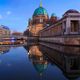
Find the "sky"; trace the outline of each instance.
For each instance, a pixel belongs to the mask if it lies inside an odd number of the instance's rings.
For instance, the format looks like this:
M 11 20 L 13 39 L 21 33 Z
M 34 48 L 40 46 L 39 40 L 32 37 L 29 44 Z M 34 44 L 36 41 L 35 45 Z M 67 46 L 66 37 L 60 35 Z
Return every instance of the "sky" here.
M 28 20 L 30 17 L 31 19 L 35 9 L 39 7 L 40 1 L 41 0 L 0 0 L 0 25 L 3 25 L 8 26 L 11 30 L 12 31 L 17 31 L 22 32 L 26 30 L 28 25 Z M 75 9 L 79 11 L 80 11 L 80 0 L 42 0 L 43 7 L 47 10 L 49 16 L 51 16 L 52 13 L 57 14 L 55 15 L 61 18 L 64 13 L 68 10 L 71 9 Z

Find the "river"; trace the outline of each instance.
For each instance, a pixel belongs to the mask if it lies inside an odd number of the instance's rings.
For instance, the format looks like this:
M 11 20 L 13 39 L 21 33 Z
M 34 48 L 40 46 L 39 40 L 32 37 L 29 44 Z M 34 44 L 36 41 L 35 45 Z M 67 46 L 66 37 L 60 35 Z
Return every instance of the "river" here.
M 37 44 L 31 44 L 33 45 L 17 46 L 0 46 L 0 80 L 80 80 L 80 57 L 78 53 L 78 55 L 72 54 L 70 56 L 68 52 L 68 54 L 62 53 L 53 49 L 49 48 L 48 47 Z

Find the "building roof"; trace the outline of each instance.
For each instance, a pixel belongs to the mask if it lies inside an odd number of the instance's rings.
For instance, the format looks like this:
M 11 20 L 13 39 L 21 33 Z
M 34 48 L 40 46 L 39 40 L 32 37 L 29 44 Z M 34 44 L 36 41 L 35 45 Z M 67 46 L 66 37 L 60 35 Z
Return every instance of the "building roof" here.
M 40 2 L 40 7 L 37 8 L 34 12 L 33 16 L 44 15 L 48 15 L 48 14 L 45 8 L 42 7 L 42 0 Z
M 55 17 L 56 15 L 57 14 L 53 13 L 52 12 L 51 17 Z
M 44 15 L 48 15 L 47 11 L 45 11 L 47 10 L 42 7 L 38 7 L 40 8 L 37 8 L 34 12 L 33 16 Z
M 42 64 L 37 63 L 33 64 L 35 68 L 37 71 L 38 72 L 40 73 L 38 74 L 42 74 L 45 69 L 47 68 L 47 64 Z
M 19 32 L 13 32 L 12 35 L 23 35 L 23 33 Z
M 1 28 L 5 29 L 10 30 L 7 26 L 1 25 L 0 28 Z
M 78 13 L 80 12 L 74 9 L 71 9 L 67 11 L 63 14 L 72 13 Z

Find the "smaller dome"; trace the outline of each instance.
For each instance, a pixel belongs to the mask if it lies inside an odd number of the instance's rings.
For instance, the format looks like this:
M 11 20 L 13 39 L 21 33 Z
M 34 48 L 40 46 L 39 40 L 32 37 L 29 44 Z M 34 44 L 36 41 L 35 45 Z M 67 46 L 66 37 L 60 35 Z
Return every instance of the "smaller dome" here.
M 51 17 L 55 17 L 56 15 L 57 14 L 53 13 L 52 12 Z

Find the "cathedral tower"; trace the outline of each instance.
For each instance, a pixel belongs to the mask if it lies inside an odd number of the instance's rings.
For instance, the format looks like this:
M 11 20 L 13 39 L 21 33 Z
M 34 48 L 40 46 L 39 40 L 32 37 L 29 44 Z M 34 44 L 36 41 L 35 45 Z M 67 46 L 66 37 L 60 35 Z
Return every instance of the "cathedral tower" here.
M 29 25 L 28 23 L 29 31 L 31 34 L 31 36 L 38 36 L 39 35 L 39 31 L 43 29 L 45 24 L 46 24 L 49 19 L 48 14 L 45 8 L 43 8 L 42 3 L 43 2 L 40 2 L 40 6 L 36 9 L 35 10 L 32 17 L 32 21 L 30 18 L 29 21 Z

